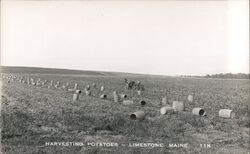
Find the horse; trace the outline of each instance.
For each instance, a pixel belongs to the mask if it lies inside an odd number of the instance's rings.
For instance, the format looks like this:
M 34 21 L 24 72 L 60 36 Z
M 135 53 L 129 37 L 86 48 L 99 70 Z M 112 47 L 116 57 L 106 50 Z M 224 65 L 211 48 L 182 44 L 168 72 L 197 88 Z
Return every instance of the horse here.
M 125 89 L 128 90 L 132 89 L 137 90 L 142 90 L 143 92 L 144 88 L 144 84 L 143 86 L 140 81 L 134 82 L 136 81 L 130 81 L 125 78 L 124 80 L 125 84 Z
M 125 89 L 129 90 L 134 88 L 135 82 L 136 81 L 130 81 L 125 78 L 124 80 L 125 84 Z

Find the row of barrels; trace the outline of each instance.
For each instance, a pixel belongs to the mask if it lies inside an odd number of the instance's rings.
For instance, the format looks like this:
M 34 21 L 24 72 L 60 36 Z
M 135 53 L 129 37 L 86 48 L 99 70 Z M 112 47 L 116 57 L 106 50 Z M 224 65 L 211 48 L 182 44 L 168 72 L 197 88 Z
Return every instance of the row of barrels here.
M 50 88 L 63 89 L 70 92 L 73 92 L 73 101 L 78 101 L 82 92 L 79 88 L 77 83 L 75 83 L 73 88 L 70 88 L 70 85 L 68 81 L 66 84 L 61 84 L 60 80 L 55 82 L 52 79 L 51 81 L 45 80 L 41 80 L 39 77 L 36 81 L 34 78 L 30 77 L 24 77 L 20 76 L 2 74 L 0 75 L 2 79 L 6 79 L 9 84 L 12 81 L 17 81 L 24 84 L 27 84 L 35 86 L 45 87 Z M 177 112 L 181 112 L 185 111 L 185 103 L 182 101 L 173 101 L 172 105 L 170 105 L 169 106 L 167 97 L 163 97 L 162 100 L 162 106 L 160 109 L 160 114 L 164 115 L 168 114 L 172 114 Z M 131 105 L 135 104 L 133 100 L 127 100 L 128 96 L 125 94 L 119 94 L 115 91 L 110 95 L 112 95 L 114 103 L 122 102 L 123 105 Z M 220 109 L 218 113 L 219 117 L 228 118 L 234 118 L 235 114 L 232 110 L 228 109 Z M 136 111 L 130 115 L 131 120 L 132 119 L 144 119 L 146 115 L 144 111 Z M 205 110 L 200 107 L 196 107 L 192 109 L 192 114 L 200 116 L 206 116 L 207 114 Z M 90 85 L 85 86 L 84 91 L 86 96 L 92 96 L 91 89 L 92 88 L 97 88 L 97 86 L 94 82 L 91 87 Z M 107 99 L 107 94 L 104 93 L 105 88 L 103 84 L 101 87 L 100 85 L 100 92 L 102 92 L 102 94 L 98 97 L 101 99 Z M 192 95 L 188 95 L 187 100 L 189 102 L 193 102 L 194 98 L 194 96 Z M 143 106 L 147 104 L 145 100 L 141 100 L 140 99 L 139 104 Z M 141 95 L 141 91 L 137 91 L 137 95 Z
M 46 88 L 53 89 L 63 90 L 74 93 L 73 94 L 73 101 L 77 101 L 80 99 L 80 95 L 84 92 L 85 96 L 92 96 L 94 97 L 92 91 L 93 93 L 95 89 L 101 93 L 98 97 L 101 99 L 106 99 L 109 97 L 108 96 L 105 91 L 105 86 L 103 85 L 101 85 L 99 89 L 96 84 L 97 83 L 92 83 L 92 85 L 87 84 L 89 85 L 84 86 L 84 91 L 81 90 L 78 84 L 76 83 L 72 84 L 75 86 L 70 86 L 69 82 L 63 83 L 59 81 L 50 80 L 43 80 L 39 78 L 37 79 L 32 78 L 34 77 L 25 76 L 11 75 L 13 74 L 8 75 L 4 74 L 6 75 L 1 74 L 2 79 L 6 79 L 8 83 L 13 82 L 19 82 L 23 84 L 33 85 L 33 86 Z M 134 102 L 130 100 L 127 100 L 127 95 L 125 94 L 119 94 L 115 91 L 111 94 L 115 103 L 121 102 L 125 105 L 133 104 Z M 136 94 L 141 95 L 142 93 L 139 89 Z M 145 105 L 144 100 L 140 101 L 140 104 Z
M 161 107 L 160 110 L 160 114 L 164 115 L 177 113 L 178 112 L 183 112 L 184 110 L 184 106 L 182 101 L 173 101 L 173 105 L 171 107 L 170 105 Z M 220 109 L 218 113 L 218 116 L 224 118 L 234 118 L 235 116 L 235 112 L 234 114 L 233 110 L 227 109 Z M 144 111 L 137 111 L 133 113 L 130 116 L 131 119 L 137 119 L 141 120 L 145 119 L 145 115 L 146 115 Z M 206 112 L 203 108 L 197 107 L 192 109 L 192 114 L 200 116 L 206 116 Z

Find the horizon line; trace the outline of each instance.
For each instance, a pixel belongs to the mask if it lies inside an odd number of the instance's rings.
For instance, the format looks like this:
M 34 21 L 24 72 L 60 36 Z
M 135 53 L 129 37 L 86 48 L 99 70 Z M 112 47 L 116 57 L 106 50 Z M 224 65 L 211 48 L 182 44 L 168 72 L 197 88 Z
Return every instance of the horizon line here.
M 80 69 L 70 68 L 65 68 L 51 67 L 35 66 L 22 66 L 18 65 L 20 66 L 14 65 L 0 65 L 0 67 L 20 67 L 31 68 L 35 68 L 52 69 L 60 69 L 65 70 L 82 71 L 88 71 L 97 72 L 114 73 L 119 73 L 130 74 L 145 75 L 162 76 L 198 76 L 202 77 L 208 75 L 225 74 L 250 74 L 250 72 L 246 73 L 240 72 L 235 73 L 229 72 L 214 73 L 198 74 L 200 75 L 196 74 L 192 74 L 194 75 L 188 74 L 177 74 L 173 75 L 167 74 L 158 74 L 144 73 L 128 72 L 113 71 L 97 70 Z

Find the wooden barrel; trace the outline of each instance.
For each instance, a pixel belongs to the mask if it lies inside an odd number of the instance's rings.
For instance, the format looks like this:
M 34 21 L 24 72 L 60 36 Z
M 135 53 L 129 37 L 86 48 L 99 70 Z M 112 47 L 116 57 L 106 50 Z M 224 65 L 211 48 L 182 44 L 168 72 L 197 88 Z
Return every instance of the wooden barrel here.
M 105 94 L 103 94 L 101 95 L 100 96 L 101 99 L 106 99 L 107 97 L 107 95 Z
M 73 92 L 76 90 L 74 89 L 69 89 L 66 91 Z
M 140 97 L 142 93 L 142 91 L 140 90 L 138 90 L 137 93 Z
M 235 114 L 232 110 L 228 109 L 222 109 L 220 110 L 219 111 L 219 117 L 228 118 L 234 118 L 235 116 Z
M 193 102 L 193 95 L 188 95 L 188 98 L 187 98 L 189 102 Z
M 201 108 L 197 107 L 199 108 L 193 108 L 192 112 L 194 115 L 205 116 L 206 114 L 205 110 Z
M 74 93 L 73 96 L 73 101 L 75 101 L 79 100 L 79 93 Z
M 127 96 L 126 94 L 120 94 L 120 98 L 124 99 L 128 97 Z
M 86 88 L 86 90 L 90 90 L 90 85 L 87 85 Z
M 130 113 L 130 118 L 134 120 L 141 120 L 145 119 L 145 115 L 144 111 L 137 111 L 135 112 L 131 114 Z
M 180 111 L 184 111 L 185 109 L 184 102 L 182 101 L 173 101 L 173 108 L 175 112 L 178 111 L 176 112 Z
M 114 102 L 118 103 L 119 101 L 119 96 L 117 94 L 113 94 Z
M 105 89 L 105 87 L 103 86 L 101 86 L 100 91 L 104 91 Z
M 77 89 L 78 88 L 78 84 L 75 84 L 74 87 L 74 89 Z
M 79 89 L 74 92 L 80 94 L 81 93 L 81 89 L 80 91 Z
M 146 106 L 146 101 L 144 100 L 140 100 L 140 105 L 144 106 L 145 104 Z
M 123 103 L 123 105 L 131 105 L 135 103 L 131 100 L 124 100 Z
M 162 98 L 162 105 L 165 106 L 169 103 L 168 102 L 167 96 L 166 96 Z
M 91 96 L 91 91 L 90 90 L 86 90 L 85 93 L 86 96 Z
M 160 113 L 163 115 L 168 114 L 172 114 L 174 111 L 173 107 L 169 106 L 165 106 L 160 109 Z

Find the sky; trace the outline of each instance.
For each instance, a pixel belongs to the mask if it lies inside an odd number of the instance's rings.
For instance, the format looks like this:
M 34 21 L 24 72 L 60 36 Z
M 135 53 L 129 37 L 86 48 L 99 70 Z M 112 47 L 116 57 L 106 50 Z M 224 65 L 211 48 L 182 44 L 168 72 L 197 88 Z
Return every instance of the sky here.
M 220 73 L 249 73 L 249 4 L 248 0 L 215 1 L 210 0 L 206 1 L 149 1 L 86 1 L 82 0 L 74 1 L 65 0 L 47 1 L 25 1 L 3 0 L 1 3 L 1 65 L 6 66 L 24 66 L 58 68 L 105 71 L 168 75 L 200 75 Z

